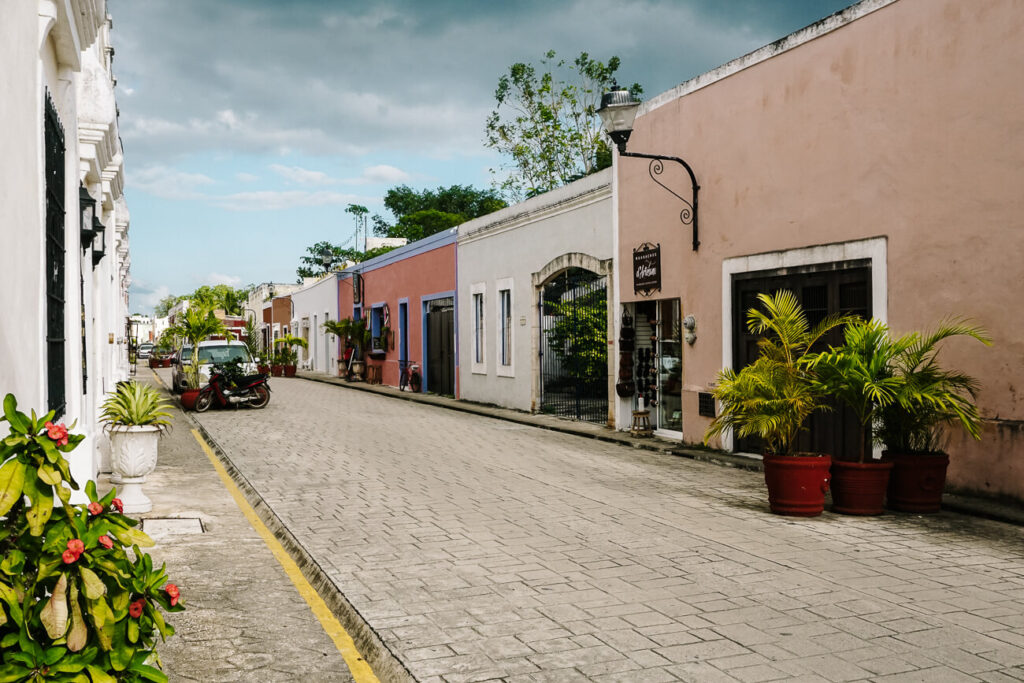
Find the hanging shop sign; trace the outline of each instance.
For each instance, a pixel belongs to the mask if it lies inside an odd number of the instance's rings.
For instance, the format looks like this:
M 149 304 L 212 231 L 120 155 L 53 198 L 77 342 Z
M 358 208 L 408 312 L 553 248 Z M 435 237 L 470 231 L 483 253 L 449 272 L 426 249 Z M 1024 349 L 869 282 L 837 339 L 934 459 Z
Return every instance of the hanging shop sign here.
M 661 271 L 660 244 L 644 243 L 633 250 L 633 260 L 634 292 L 643 296 L 648 296 L 657 291 L 661 291 Z
M 353 291 L 353 300 L 355 304 L 362 304 L 363 298 L 362 294 L 363 292 L 363 279 L 361 273 L 353 273 L 351 278 Z

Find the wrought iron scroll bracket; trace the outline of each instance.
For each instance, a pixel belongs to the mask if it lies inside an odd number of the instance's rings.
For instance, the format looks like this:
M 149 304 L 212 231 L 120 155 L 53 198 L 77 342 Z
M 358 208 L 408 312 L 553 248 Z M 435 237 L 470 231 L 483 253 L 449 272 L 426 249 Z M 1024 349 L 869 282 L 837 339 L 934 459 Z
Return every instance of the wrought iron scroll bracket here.
M 630 152 L 623 151 L 624 144 L 620 149 L 620 156 L 637 158 L 650 159 L 649 174 L 653 181 L 684 203 L 684 207 L 680 212 L 680 220 L 685 225 L 692 225 L 692 251 L 697 251 L 699 247 L 698 214 L 698 192 L 700 188 L 692 168 L 682 159 L 677 157 Z M 692 189 L 692 203 L 657 178 L 664 173 L 664 161 L 671 161 L 677 163 L 683 167 L 690 177 Z

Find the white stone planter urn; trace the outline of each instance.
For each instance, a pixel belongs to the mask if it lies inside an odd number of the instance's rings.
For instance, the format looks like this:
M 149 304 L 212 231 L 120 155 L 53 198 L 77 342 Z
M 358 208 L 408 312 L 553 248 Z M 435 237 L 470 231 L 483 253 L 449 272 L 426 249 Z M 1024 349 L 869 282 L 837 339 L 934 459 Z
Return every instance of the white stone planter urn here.
M 163 428 L 158 426 L 141 425 L 139 426 L 118 426 L 110 430 L 111 451 L 112 479 L 120 479 L 116 489 L 125 514 L 149 512 L 152 508 L 152 501 L 143 493 L 142 488 L 147 476 L 155 470 L 158 456 L 158 442 Z

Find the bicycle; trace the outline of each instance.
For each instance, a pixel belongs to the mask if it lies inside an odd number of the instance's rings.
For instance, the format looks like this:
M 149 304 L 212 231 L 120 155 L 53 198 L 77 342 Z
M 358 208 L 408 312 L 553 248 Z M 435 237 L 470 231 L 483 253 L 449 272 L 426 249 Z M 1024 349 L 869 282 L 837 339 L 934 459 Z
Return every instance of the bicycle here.
M 414 392 L 420 392 L 422 383 L 419 366 L 415 361 L 405 360 L 407 361 L 400 361 L 401 371 L 400 376 L 399 387 L 400 391 L 405 391 L 408 386 Z

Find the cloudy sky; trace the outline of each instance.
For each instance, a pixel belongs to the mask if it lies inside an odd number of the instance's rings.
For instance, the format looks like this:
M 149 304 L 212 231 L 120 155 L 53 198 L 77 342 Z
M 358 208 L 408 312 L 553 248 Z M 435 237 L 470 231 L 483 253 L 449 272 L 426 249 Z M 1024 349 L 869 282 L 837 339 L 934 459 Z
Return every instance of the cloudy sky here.
M 456 184 L 489 187 L 500 159 L 483 145 L 485 118 L 493 108 L 496 80 L 515 61 L 537 61 L 549 48 L 570 59 L 583 50 L 605 62 L 612 54 L 621 57 L 620 81 L 642 83 L 648 98 L 839 10 L 854 0 L 373 0 L 107 0 L 114 24 L 115 70 L 131 224 L 132 311 L 148 312 L 163 295 L 188 293 L 201 284 L 293 282 L 299 257 L 316 241 L 349 242 L 356 227 L 344 207 L 357 202 L 384 214 L 381 198 L 389 187 L 404 183 L 419 188 Z

